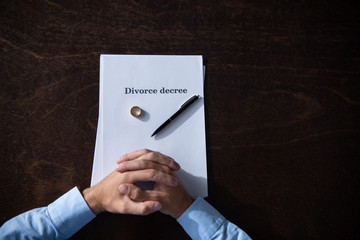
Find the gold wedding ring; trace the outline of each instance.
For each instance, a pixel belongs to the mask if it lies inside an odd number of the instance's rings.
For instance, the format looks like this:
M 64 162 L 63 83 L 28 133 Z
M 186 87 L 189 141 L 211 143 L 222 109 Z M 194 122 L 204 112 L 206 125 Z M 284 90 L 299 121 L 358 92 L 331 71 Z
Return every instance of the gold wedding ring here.
M 141 108 L 137 106 L 133 106 L 130 111 L 131 115 L 137 118 L 138 117 L 140 117 L 142 113 L 142 109 Z

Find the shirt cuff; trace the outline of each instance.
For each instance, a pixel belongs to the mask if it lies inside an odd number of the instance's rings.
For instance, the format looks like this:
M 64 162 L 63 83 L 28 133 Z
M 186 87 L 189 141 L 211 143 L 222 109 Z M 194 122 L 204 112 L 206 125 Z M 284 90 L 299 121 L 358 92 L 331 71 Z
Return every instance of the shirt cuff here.
M 203 199 L 204 198 L 198 197 L 193 203 L 177 220 L 187 233 L 192 239 L 209 239 L 220 227 L 226 220 L 218 211 Z
M 59 232 L 67 238 L 71 237 L 75 233 L 92 220 L 95 216 L 87 204 L 79 191 L 77 187 L 75 187 L 69 191 L 65 194 L 49 205 L 47 208 L 49 215 L 54 225 Z

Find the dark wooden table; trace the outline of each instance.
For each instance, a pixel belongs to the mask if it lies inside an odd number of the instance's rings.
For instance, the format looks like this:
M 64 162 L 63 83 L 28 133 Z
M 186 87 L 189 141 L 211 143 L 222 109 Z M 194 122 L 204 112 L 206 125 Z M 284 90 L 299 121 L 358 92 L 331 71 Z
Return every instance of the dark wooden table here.
M 0 2 L 1 86 L 1 141 L 0 208 L 1 224 L 21 212 L 48 204 L 74 186 L 87 187 L 90 182 L 98 112 L 98 98 L 99 54 L 104 53 L 141 54 L 202 54 L 207 65 L 205 88 L 209 194 L 208 200 L 230 220 L 242 228 L 255 239 L 359 239 L 360 139 L 360 99 L 359 50 L 360 22 L 358 1 L 258 1 L 254 0 L 194 1 L 142 1 L 96 1 L 50 0 L 38 1 L 4 0 Z M 160 213 L 144 217 L 104 213 L 98 217 L 75 235 L 72 239 L 188 239 L 187 235 L 173 219 Z

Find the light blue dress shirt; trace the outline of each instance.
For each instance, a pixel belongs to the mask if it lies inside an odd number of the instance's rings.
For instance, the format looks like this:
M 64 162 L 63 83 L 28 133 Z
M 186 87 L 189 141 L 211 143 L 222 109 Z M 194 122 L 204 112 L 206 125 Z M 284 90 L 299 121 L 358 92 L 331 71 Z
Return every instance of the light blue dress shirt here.
M 231 240 L 251 240 L 251 238 L 242 230 L 232 223 L 227 220 L 213 207 L 202 198 L 198 197 L 194 202 L 177 220 L 187 233 L 192 239 L 201 240 Z
M 56 239 L 60 240 L 69 238 L 94 218 L 96 217 L 89 208 L 78 189 L 75 187 L 46 207 L 34 209 L 19 215 L 11 219 L 3 224 L 0 229 L 0 239 Z
M 19 215 L 11 219 L 3 224 L 0 229 L 0 239 L 66 239 L 70 237 L 94 218 L 96 218 L 86 203 L 78 189 L 75 187 L 46 207 L 34 209 Z M 246 240 L 250 239 L 246 233 L 233 224 L 228 221 L 215 209 L 202 198 L 198 198 L 183 214 L 178 221 L 192 239 L 229 239 Z

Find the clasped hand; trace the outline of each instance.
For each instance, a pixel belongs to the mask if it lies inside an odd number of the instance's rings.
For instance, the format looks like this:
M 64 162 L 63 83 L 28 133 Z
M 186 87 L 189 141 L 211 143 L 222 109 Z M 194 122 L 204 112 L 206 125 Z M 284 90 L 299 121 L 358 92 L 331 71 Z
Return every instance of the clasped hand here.
M 104 179 L 96 185 L 83 191 L 84 198 L 91 209 L 96 215 L 104 211 L 116 213 L 129 214 L 146 215 L 158 211 L 176 218 L 180 217 L 183 212 L 192 204 L 193 200 L 182 186 L 175 172 L 180 169 L 180 165 L 171 158 L 158 152 L 143 149 L 126 154 L 122 156 L 116 161 L 118 165 L 115 171 L 114 171 Z M 151 181 L 155 183 L 152 190 L 143 190 L 134 184 L 142 181 Z

